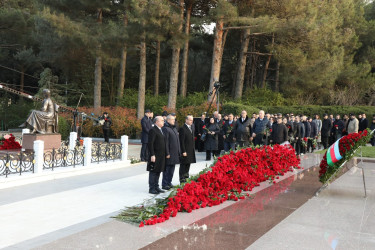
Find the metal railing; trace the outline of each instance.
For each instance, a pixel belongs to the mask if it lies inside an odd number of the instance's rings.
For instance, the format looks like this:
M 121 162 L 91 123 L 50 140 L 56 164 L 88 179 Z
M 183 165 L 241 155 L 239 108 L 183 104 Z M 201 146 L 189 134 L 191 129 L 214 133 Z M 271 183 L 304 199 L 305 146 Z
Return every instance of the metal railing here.
M 76 147 L 72 150 L 71 150 L 67 147 L 62 147 L 58 149 L 54 149 L 50 150 L 44 152 L 43 157 L 44 158 L 43 169 L 49 169 L 54 170 L 54 168 L 63 167 L 69 167 L 71 166 L 76 167 L 76 165 L 83 165 L 84 161 L 84 147 L 80 146 L 81 147 Z
M 121 143 L 102 143 L 98 142 L 100 143 L 93 143 L 92 146 L 92 151 L 91 162 L 100 164 L 99 163 L 104 161 L 107 162 L 112 160 L 113 161 L 120 159 L 121 159 L 122 147 Z
M 30 172 L 34 173 L 34 167 L 35 161 L 34 156 L 34 152 L 27 153 L 20 151 L 22 152 L 16 153 L 8 153 L 0 155 L 0 176 L 3 176 L 8 177 L 8 175 L 13 174 L 18 174 L 20 175 L 25 172 Z

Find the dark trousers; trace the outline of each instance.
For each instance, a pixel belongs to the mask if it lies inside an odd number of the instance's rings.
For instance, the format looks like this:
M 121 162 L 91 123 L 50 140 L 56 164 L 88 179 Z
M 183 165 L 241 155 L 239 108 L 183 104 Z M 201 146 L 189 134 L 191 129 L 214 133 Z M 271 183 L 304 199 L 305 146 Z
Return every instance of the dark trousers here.
M 301 139 L 298 139 L 295 144 L 295 150 L 298 156 L 299 155 L 301 154 L 301 150 L 302 144 L 301 143 Z
M 235 148 L 235 143 L 233 142 L 228 142 L 224 141 L 224 148 L 225 152 L 229 152 L 230 150 L 234 150 Z
M 150 171 L 149 174 L 149 191 L 152 191 L 159 187 L 159 182 L 160 172 L 154 172 Z
M 221 150 L 214 150 L 213 153 L 216 157 L 219 157 L 220 156 Z
M 211 160 L 211 155 L 218 157 L 220 153 L 218 155 L 217 152 L 219 151 L 215 150 L 206 150 L 206 160 Z
M 370 141 L 371 145 L 374 146 L 375 146 L 375 137 L 373 136 Z
M 148 147 L 147 143 L 142 143 L 141 152 L 140 157 L 141 161 L 148 161 L 148 155 L 149 157 L 148 153 L 149 155 L 148 151 Z
M 163 173 L 162 183 L 162 187 L 171 187 L 173 186 L 171 182 L 172 182 L 173 176 L 175 170 L 175 166 L 174 164 L 172 165 L 166 165 L 165 169 Z
M 190 164 L 180 164 L 179 172 L 179 176 L 180 182 L 186 182 L 186 179 L 190 177 L 189 176 Z
M 105 141 L 106 142 L 108 142 L 109 143 L 110 129 L 103 129 L 103 133 Z
M 324 149 L 327 149 L 329 145 L 328 144 L 329 137 L 327 136 L 321 136 L 322 146 L 323 144 Z
M 256 134 L 256 137 L 254 139 L 254 144 L 255 146 L 262 145 L 263 143 L 263 134 Z
M 198 152 L 204 152 L 205 148 L 204 150 L 204 143 L 205 145 L 204 141 L 202 141 L 199 137 L 197 140 L 197 146 Z
M 250 145 L 248 141 L 237 141 L 236 144 L 237 149 L 239 147 L 243 148 L 241 147 L 249 147 L 249 145 Z
M 310 152 L 310 148 L 312 153 L 313 151 L 314 153 L 313 143 L 312 139 L 308 139 L 307 146 L 307 152 Z

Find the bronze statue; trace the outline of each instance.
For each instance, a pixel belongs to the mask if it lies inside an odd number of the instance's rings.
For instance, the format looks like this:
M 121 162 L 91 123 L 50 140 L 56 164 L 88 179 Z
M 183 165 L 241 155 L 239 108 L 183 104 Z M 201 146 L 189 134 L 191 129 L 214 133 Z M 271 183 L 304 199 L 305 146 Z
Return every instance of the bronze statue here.
M 58 117 L 57 112 L 58 106 L 51 101 L 50 96 L 50 90 L 44 88 L 43 93 L 44 100 L 41 111 L 36 110 L 32 110 L 32 111 L 25 123 L 24 123 L 19 127 L 29 128 L 31 131 L 31 133 L 39 133 L 43 134 L 48 133 L 58 133 Z

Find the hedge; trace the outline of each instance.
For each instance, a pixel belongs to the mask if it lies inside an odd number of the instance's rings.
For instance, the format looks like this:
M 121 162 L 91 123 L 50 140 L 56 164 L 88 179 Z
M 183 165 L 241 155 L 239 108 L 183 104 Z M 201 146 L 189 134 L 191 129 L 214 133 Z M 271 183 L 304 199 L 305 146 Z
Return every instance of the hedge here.
M 310 116 L 317 114 L 321 116 L 325 113 L 334 115 L 339 114 L 341 115 L 353 113 L 358 117 L 358 114 L 365 113 L 368 117 L 372 117 L 373 114 L 375 114 L 375 106 L 326 106 L 310 105 L 305 106 L 263 106 L 259 107 L 267 112 L 272 113 L 280 113 L 284 114 L 293 113 L 294 115 L 299 114 L 304 114 Z

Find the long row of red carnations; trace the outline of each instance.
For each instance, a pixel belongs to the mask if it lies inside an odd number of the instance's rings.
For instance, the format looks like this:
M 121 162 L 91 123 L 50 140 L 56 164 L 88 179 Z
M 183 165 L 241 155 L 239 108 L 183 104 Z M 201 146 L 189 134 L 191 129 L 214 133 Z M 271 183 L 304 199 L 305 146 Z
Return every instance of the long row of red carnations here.
M 218 205 L 227 200 L 236 200 L 246 198 L 242 191 L 250 191 L 261 182 L 269 180 L 275 182 L 279 175 L 283 175 L 294 168 L 299 168 L 300 159 L 296 157 L 294 149 L 289 146 L 274 145 L 273 147 L 267 146 L 253 149 L 249 148 L 244 149 L 219 157 L 215 165 L 207 172 L 200 175 L 196 181 L 191 181 L 185 184 L 182 188 L 178 189 L 174 197 L 169 198 L 168 202 L 162 213 L 141 222 L 139 226 L 152 225 L 166 221 L 171 217 L 175 217 L 178 212 L 191 212 L 196 209 Z

